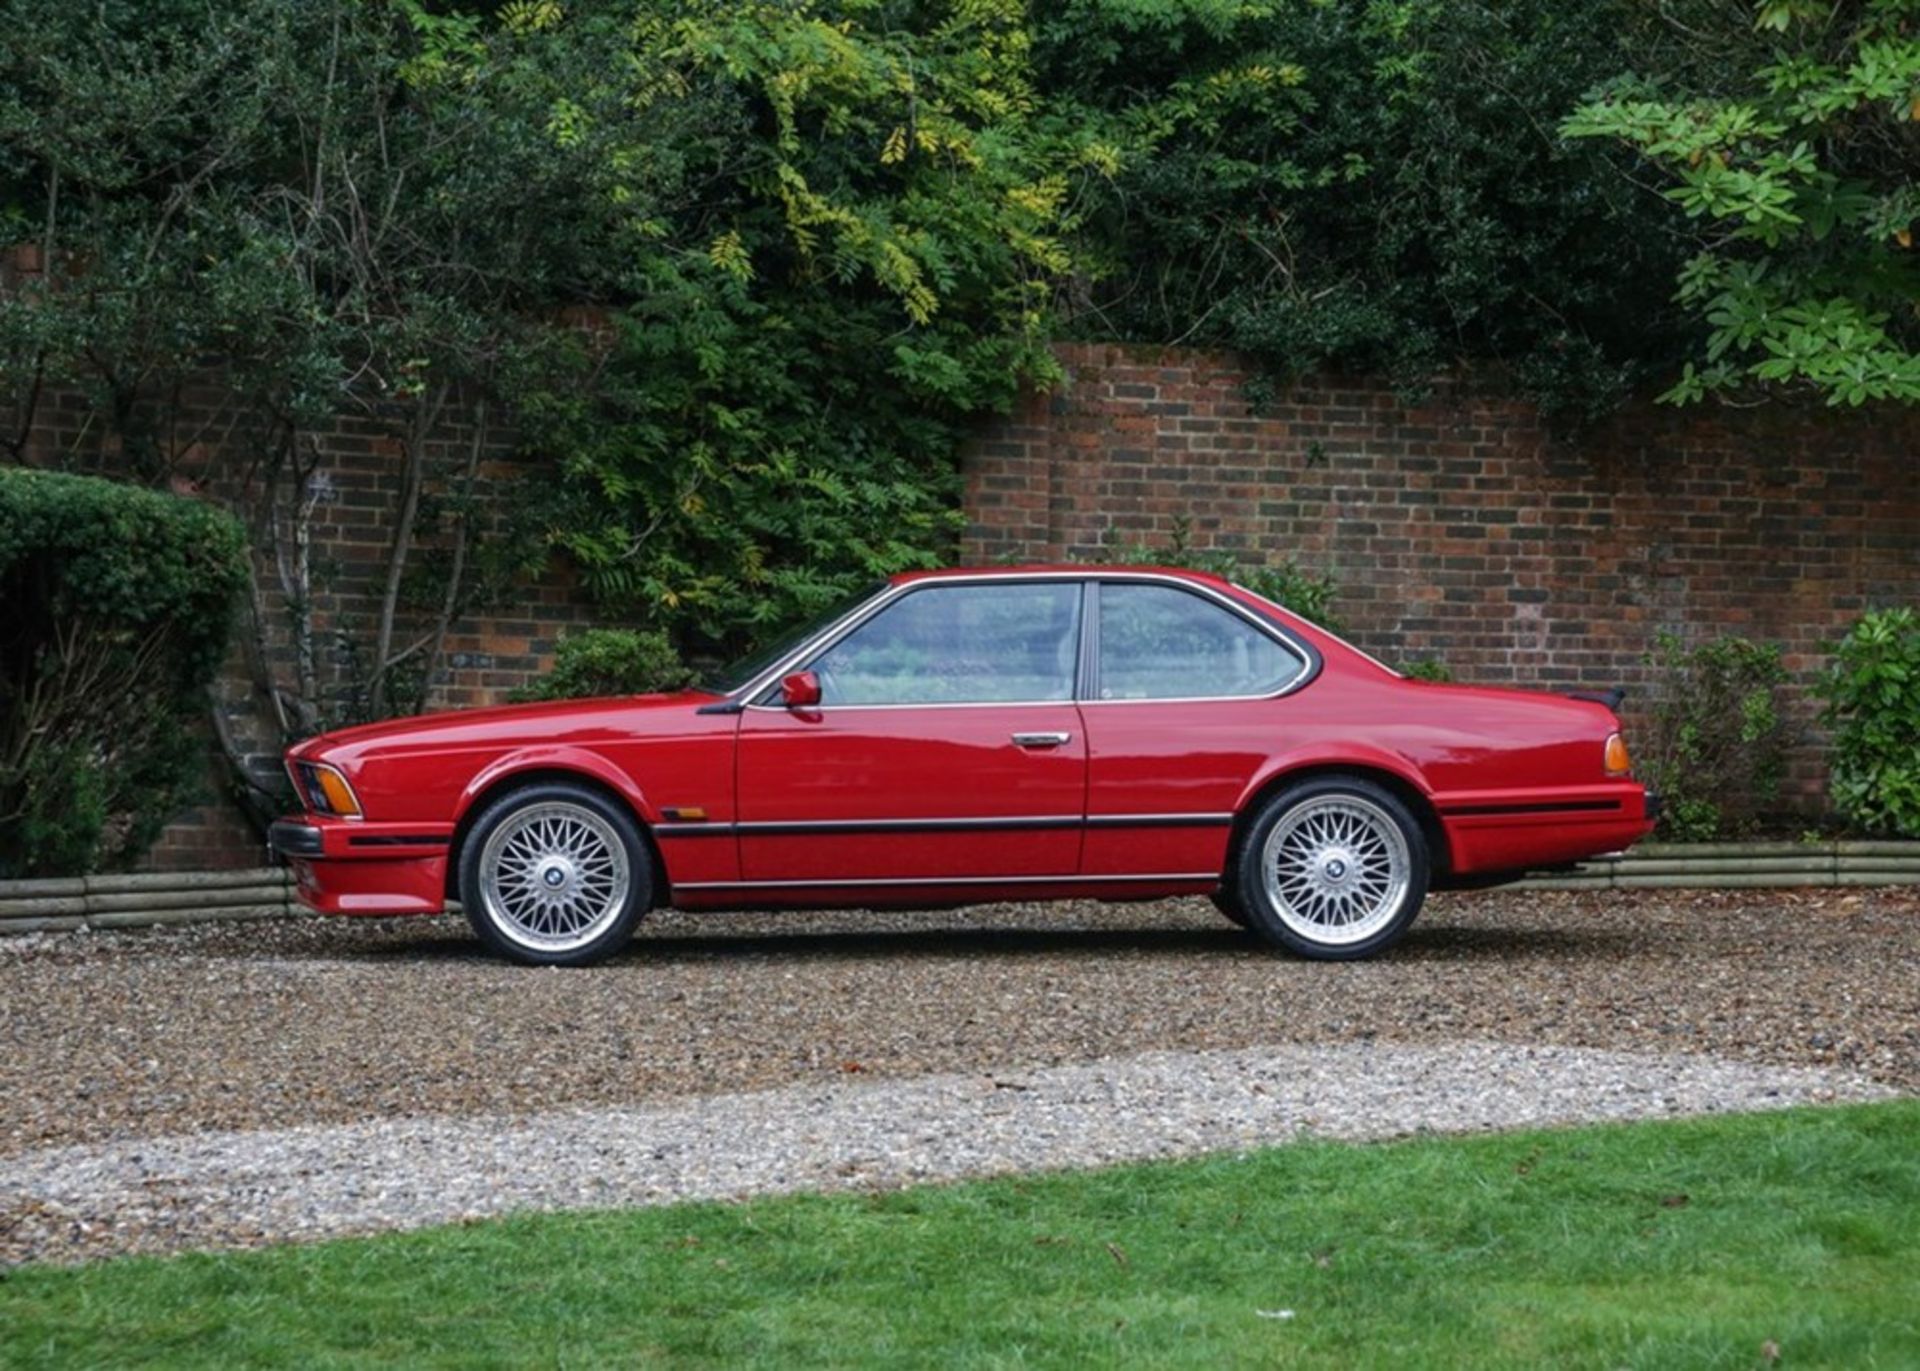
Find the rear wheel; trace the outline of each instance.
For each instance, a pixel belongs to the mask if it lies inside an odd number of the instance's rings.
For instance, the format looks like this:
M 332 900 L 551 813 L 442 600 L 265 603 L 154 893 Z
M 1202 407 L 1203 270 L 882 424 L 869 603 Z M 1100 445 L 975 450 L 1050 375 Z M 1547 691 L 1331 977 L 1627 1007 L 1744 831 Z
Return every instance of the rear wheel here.
M 554 781 L 515 790 L 488 804 L 474 823 L 461 855 L 460 888 L 464 911 L 476 934 L 497 954 L 531 965 L 578 966 L 598 961 L 625 945 L 646 908 L 653 883 L 649 851 L 631 816 L 618 804 L 586 786 Z
M 1424 834 L 1402 801 L 1381 786 L 1356 777 L 1331 776 L 1313 779 L 1279 793 L 1264 805 L 1249 828 L 1235 877 L 1239 903 L 1249 914 L 1249 926 L 1273 943 L 1305 957 L 1323 960 L 1359 959 L 1380 952 L 1400 939 L 1418 914 L 1429 883 L 1430 861 Z

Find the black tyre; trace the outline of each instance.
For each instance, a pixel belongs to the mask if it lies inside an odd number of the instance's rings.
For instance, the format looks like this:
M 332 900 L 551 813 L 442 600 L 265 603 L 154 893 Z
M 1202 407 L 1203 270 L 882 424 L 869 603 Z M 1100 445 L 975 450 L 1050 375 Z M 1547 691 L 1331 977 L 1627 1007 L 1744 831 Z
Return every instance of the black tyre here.
M 1417 916 L 1430 882 L 1430 856 L 1423 830 L 1402 801 L 1386 788 L 1356 777 L 1329 776 L 1312 779 L 1278 793 L 1263 805 L 1248 830 L 1231 878 L 1252 929 L 1277 946 L 1316 960 L 1351 960 L 1371 956 L 1395 944 Z
M 493 952 L 528 965 L 583 966 L 600 960 L 624 946 L 647 907 L 654 882 L 650 851 L 629 811 L 591 787 L 563 782 L 547 782 L 516 789 L 486 803 L 469 833 L 460 855 L 459 886 L 464 912 L 477 935 Z
M 1220 889 L 1209 896 L 1210 901 L 1225 919 L 1243 929 L 1250 928 L 1250 917 L 1239 901 L 1237 891 L 1237 882 L 1230 876 Z

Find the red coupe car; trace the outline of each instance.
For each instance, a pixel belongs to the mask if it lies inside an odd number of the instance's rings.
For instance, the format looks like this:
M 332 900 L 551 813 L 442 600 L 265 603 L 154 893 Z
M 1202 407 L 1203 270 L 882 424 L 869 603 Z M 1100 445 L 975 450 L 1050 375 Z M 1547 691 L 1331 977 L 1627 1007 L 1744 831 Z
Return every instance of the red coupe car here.
M 460 711 L 340 730 L 293 747 L 287 762 L 306 812 L 275 823 L 270 842 L 294 867 L 302 900 L 325 914 L 433 914 L 456 898 L 482 941 L 502 955 L 532 964 L 586 964 L 620 949 L 648 908 L 943 907 L 992 900 L 1209 895 L 1227 917 L 1308 958 L 1359 958 L 1389 947 L 1412 923 L 1429 887 L 1481 885 L 1628 846 L 1652 828 L 1654 800 L 1632 777 L 1612 699 L 1437 684 L 1408 679 L 1292 613 L 1216 576 L 1166 568 L 1034 567 L 899 575 L 770 649 L 683 693 Z

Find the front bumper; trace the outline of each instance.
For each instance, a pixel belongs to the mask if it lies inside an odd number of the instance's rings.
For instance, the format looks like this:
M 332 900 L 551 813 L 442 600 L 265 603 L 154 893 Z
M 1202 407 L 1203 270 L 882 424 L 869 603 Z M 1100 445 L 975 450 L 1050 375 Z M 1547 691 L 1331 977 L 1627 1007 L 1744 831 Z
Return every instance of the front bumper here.
M 268 829 L 268 847 L 271 856 L 288 858 L 299 857 L 317 857 L 324 854 L 324 842 L 322 831 L 314 825 L 290 818 L 283 818 L 273 822 Z
M 451 825 L 381 824 L 308 814 L 276 820 L 268 829 L 270 853 L 285 860 L 295 876 L 296 893 L 303 903 L 320 913 L 366 915 L 439 913 L 444 909 Z

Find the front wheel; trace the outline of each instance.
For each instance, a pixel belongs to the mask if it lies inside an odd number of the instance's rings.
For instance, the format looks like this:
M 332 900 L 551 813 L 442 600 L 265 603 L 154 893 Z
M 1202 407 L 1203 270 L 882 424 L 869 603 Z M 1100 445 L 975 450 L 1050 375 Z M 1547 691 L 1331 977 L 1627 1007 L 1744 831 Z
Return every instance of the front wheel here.
M 1350 777 L 1322 777 L 1282 791 L 1264 805 L 1249 828 L 1236 875 L 1239 904 L 1248 911 L 1250 926 L 1272 943 L 1314 960 L 1362 959 L 1388 948 L 1404 934 L 1420 910 L 1429 882 L 1430 858 L 1422 829 L 1398 797 L 1372 782 Z
M 1219 913 L 1230 922 L 1243 929 L 1250 928 L 1250 917 L 1241 902 L 1235 889 L 1230 885 L 1224 885 L 1208 897 Z
M 530 965 L 579 966 L 598 961 L 625 945 L 646 908 L 653 883 L 649 851 L 631 816 L 618 804 L 588 787 L 559 782 L 531 785 L 490 802 L 474 823 L 461 855 L 459 888 L 464 911 L 476 934 L 496 953 Z

